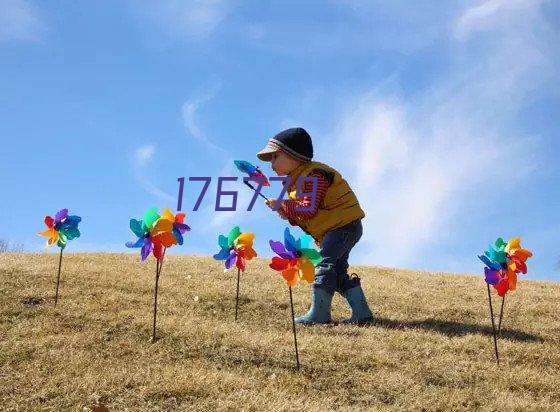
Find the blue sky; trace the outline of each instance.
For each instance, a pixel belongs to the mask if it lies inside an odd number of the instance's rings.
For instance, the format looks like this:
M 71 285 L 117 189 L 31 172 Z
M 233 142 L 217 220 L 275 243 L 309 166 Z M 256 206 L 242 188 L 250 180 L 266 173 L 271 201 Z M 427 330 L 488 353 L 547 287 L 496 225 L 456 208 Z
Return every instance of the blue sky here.
M 24 244 L 27 251 L 43 251 L 43 239 L 35 234 L 43 228 L 42 217 L 64 207 L 82 216 L 82 237 L 70 244 L 68 251 L 128 251 L 123 244 L 132 238 L 127 222 L 151 206 L 176 207 L 179 176 L 213 176 L 213 182 L 198 212 L 191 211 L 200 188 L 194 184 L 185 187 L 184 210 L 193 229 L 185 245 L 174 253 L 208 254 L 217 252 L 217 236 L 236 224 L 257 234 L 256 250 L 269 257 L 267 240 L 281 237 L 284 224 L 259 202 L 251 213 L 244 211 L 252 195 L 242 184 L 226 186 L 239 192 L 238 212 L 213 212 L 217 177 L 237 175 L 232 159 L 245 159 L 258 164 L 255 154 L 272 135 L 287 127 L 304 126 L 314 139 L 316 159 L 339 169 L 356 191 L 366 213 L 364 236 L 351 255 L 351 263 L 471 273 L 483 272 L 475 256 L 497 237 L 519 236 L 536 255 L 529 262 L 529 278 L 560 280 L 560 174 L 559 3 L 551 1 L 521 0 L 390 2 L 353 0 L 341 1 L 117 1 L 113 2 L 0 0 L 0 179 L 3 194 L 0 209 L 3 220 L 0 237 Z

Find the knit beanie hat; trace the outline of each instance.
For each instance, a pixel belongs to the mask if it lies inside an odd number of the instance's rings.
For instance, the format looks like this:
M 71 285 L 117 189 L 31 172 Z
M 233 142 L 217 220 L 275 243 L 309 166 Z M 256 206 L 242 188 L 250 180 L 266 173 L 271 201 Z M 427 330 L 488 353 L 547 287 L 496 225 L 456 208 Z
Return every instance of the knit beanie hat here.
M 311 161 L 313 156 L 313 148 L 310 135 L 302 128 L 290 128 L 279 133 L 269 140 L 265 148 L 256 154 L 258 158 L 263 161 L 271 161 L 272 154 L 280 150 L 286 153 L 297 160 L 304 161 Z

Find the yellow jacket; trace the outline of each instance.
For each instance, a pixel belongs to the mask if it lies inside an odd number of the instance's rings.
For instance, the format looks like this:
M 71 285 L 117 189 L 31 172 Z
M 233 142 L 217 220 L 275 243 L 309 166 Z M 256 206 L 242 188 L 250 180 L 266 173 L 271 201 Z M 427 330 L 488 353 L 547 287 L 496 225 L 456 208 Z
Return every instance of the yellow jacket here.
M 328 231 L 344 226 L 354 221 L 365 217 L 365 213 L 361 208 L 357 198 L 347 182 L 338 171 L 322 163 L 313 161 L 309 161 L 302 164 L 295 169 L 288 175 L 290 179 L 287 191 L 289 199 L 298 200 L 296 191 L 298 176 L 307 177 L 313 170 L 318 169 L 332 176 L 331 183 L 327 190 L 324 198 L 321 204 L 317 205 L 317 213 L 310 219 L 299 219 L 295 223 L 314 238 L 318 244 Z

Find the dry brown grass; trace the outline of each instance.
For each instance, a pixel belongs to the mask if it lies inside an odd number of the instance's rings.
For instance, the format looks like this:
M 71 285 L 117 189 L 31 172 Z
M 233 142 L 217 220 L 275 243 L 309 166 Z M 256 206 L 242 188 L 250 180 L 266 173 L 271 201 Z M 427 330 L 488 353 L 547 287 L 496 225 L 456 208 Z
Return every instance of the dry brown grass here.
M 239 323 L 234 323 L 235 272 L 223 273 L 220 264 L 207 257 L 169 256 L 164 265 L 160 288 L 157 344 L 150 343 L 154 272 L 154 260 L 142 265 L 135 254 L 68 254 L 64 256 L 60 303 L 53 309 L 57 254 L 7 254 L 0 254 L 0 398 L 3 411 L 83 411 L 100 401 L 112 411 L 262 410 L 560 410 L 560 357 L 559 284 L 521 281 L 518 291 L 508 296 L 503 336 L 499 343 L 503 362 L 497 368 L 493 357 L 486 291 L 482 278 L 369 267 L 351 267 L 362 276 L 364 287 L 379 320 L 374 326 L 298 327 L 302 372 L 295 372 L 287 290 L 279 276 L 266 266 L 266 260 L 252 261 L 242 279 Z M 293 291 L 297 314 L 305 312 L 309 302 L 309 286 L 301 284 Z M 333 315 L 339 319 L 349 315 L 344 301 L 336 296 Z M 43 298 L 44 304 L 27 307 L 21 302 L 31 297 Z

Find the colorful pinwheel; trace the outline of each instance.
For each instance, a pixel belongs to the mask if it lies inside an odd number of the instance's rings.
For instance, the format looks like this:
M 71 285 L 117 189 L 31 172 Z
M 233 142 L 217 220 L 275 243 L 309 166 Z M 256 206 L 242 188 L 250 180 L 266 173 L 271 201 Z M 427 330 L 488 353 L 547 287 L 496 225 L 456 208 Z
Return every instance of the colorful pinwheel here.
M 320 263 L 323 259 L 318 251 L 309 247 L 309 245 L 312 239 L 310 235 L 305 235 L 296 240 L 290 233 L 289 228 L 285 228 L 284 237 L 284 243 L 272 240 L 269 242 L 271 248 L 278 256 L 273 257 L 269 266 L 276 271 L 280 271 L 289 286 L 295 286 L 299 280 L 304 279 L 311 284 L 314 280 L 315 266 Z
M 260 189 L 264 186 L 271 186 L 266 176 L 262 172 L 259 168 L 246 161 L 240 160 L 234 160 L 236 167 L 243 173 L 247 174 L 251 180 L 256 181 L 259 185 L 257 190 L 245 177 L 243 180 L 244 184 L 246 185 L 254 191 L 260 196 L 266 200 L 269 200 L 266 196 L 261 193 Z M 255 196 L 250 204 L 249 210 L 251 209 L 255 198 Z
M 277 241 L 270 240 L 269 244 L 271 248 L 278 256 L 273 257 L 269 265 L 273 269 L 280 272 L 288 285 L 290 301 L 292 325 L 294 340 L 297 370 L 300 366 L 293 304 L 292 287 L 296 285 L 299 280 L 303 279 L 310 283 L 314 282 L 315 266 L 324 259 L 318 251 L 309 247 L 312 238 L 308 235 L 304 235 L 296 240 L 290 233 L 289 228 L 285 228 L 284 235 L 284 243 Z
M 496 289 L 499 296 L 504 297 L 507 292 L 516 290 L 517 281 L 517 273 L 527 274 L 527 269 L 526 260 L 533 255 L 529 250 L 521 248 L 520 244 L 521 240 L 518 236 L 506 243 L 502 238 L 498 238 L 494 244 L 489 246 L 484 255 L 480 255 L 479 259 L 486 265 L 485 270 L 485 279 L 487 284 L 491 285 Z
M 80 237 L 80 232 L 77 225 L 81 222 L 81 217 L 73 215 L 71 216 L 68 215 L 68 209 L 63 209 L 57 212 L 54 219 L 50 216 L 47 216 L 43 219 L 48 229 L 38 234 L 48 238 L 46 246 L 47 247 L 54 245 L 56 243 L 63 250 L 66 246 L 68 241 Z
M 246 174 L 250 177 L 255 179 L 255 181 L 260 182 L 265 186 L 271 186 L 267 178 L 258 167 L 254 165 L 247 161 L 241 160 L 234 160 L 235 165 L 241 172 Z
M 224 260 L 225 269 L 224 272 L 228 270 L 234 265 L 237 267 L 237 288 L 236 301 L 235 320 L 237 321 L 239 297 L 240 277 L 240 272 L 245 270 L 247 260 L 251 260 L 258 255 L 253 248 L 254 234 L 249 232 L 242 233 L 239 227 L 235 226 L 230 231 L 227 237 L 223 235 L 219 235 L 218 241 L 221 251 L 213 256 L 215 260 Z
M 62 258 L 63 251 L 69 241 L 79 237 L 80 233 L 78 226 L 81 221 L 81 217 L 74 215 L 68 215 L 68 209 L 62 209 L 57 212 L 54 219 L 50 216 L 47 216 L 43 219 L 48 229 L 38 234 L 48 238 L 46 246 L 47 247 L 57 244 L 60 248 L 60 252 L 54 306 L 56 307 L 58 299 Z
M 499 365 L 499 357 L 497 343 L 497 335 L 500 335 L 505 300 L 505 296 L 508 291 L 515 291 L 517 283 L 517 275 L 520 273 L 527 274 L 527 269 L 526 260 L 533 255 L 529 250 L 521 248 L 519 236 L 511 239 L 506 243 L 502 238 L 498 238 L 493 245 L 490 245 L 483 255 L 478 256 L 481 261 L 486 265 L 484 269 L 485 275 L 485 281 L 487 285 L 490 313 L 493 330 L 494 344 L 496 359 Z M 490 284 L 494 287 L 499 295 L 502 299 L 498 329 L 496 332 L 492 302 L 490 291 Z
M 158 286 L 166 249 L 176 244 L 183 245 L 183 234 L 191 229 L 188 225 L 184 223 L 185 213 L 173 214 L 170 209 L 164 209 L 161 217 L 158 213 L 157 208 L 150 208 L 144 215 L 143 220 L 130 219 L 130 228 L 134 234 L 139 238 L 135 241 L 125 243 L 128 248 L 141 248 L 141 260 L 144 261 L 152 252 L 156 260 L 156 277 L 154 297 L 154 308 L 152 338 L 153 343 L 156 339 L 156 324 L 157 308 Z
M 130 219 L 130 227 L 132 231 L 138 238 L 135 242 L 127 242 L 126 246 L 130 248 L 141 248 L 141 260 L 143 261 L 153 252 L 154 257 L 160 262 L 164 256 L 164 249 L 172 246 L 176 244 L 183 245 L 183 234 L 191 228 L 184 223 L 185 213 L 178 213 L 175 217 L 170 210 L 166 208 L 161 216 L 157 213 L 157 208 L 150 208 L 145 214 L 142 220 Z
M 257 255 L 252 246 L 255 235 L 248 232 L 242 233 L 237 225 L 230 230 L 230 231 L 227 237 L 221 234 L 218 239 L 218 243 L 221 249 L 220 252 L 212 256 L 217 260 L 224 260 L 225 270 L 229 270 L 234 265 L 241 270 L 245 270 L 246 262 L 257 256 Z

